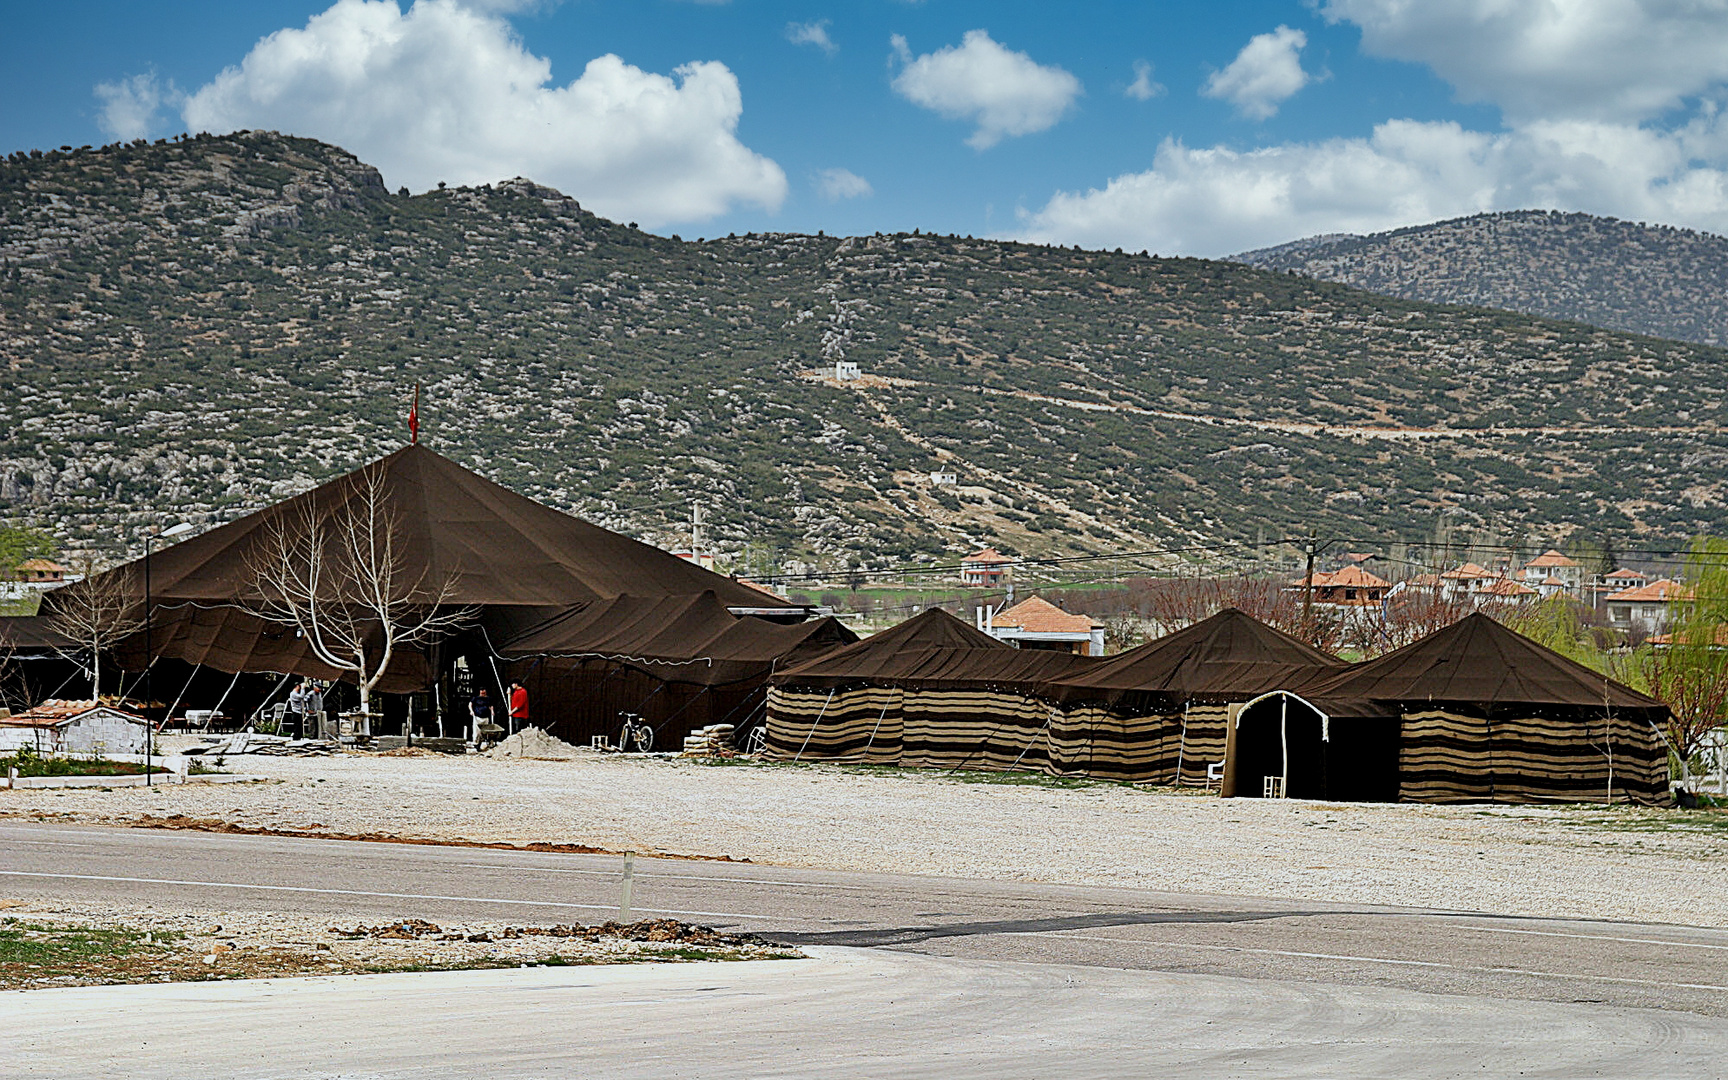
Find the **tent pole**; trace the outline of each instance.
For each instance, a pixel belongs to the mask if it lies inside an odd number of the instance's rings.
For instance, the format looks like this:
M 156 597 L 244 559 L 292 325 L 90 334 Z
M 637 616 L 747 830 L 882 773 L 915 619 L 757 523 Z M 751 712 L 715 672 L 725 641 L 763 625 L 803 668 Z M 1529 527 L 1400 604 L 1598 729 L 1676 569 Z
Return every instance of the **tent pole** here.
M 1281 699 L 1281 715 L 1280 719 L 1282 766 L 1282 773 L 1280 783 L 1280 798 L 1288 798 L 1288 768 L 1289 762 L 1287 720 L 1288 706 L 1288 697 L 1284 695 Z
M 1189 719 L 1191 703 L 1185 703 L 1182 718 L 1182 725 L 1179 740 L 1178 756 L 1176 766 L 1174 781 L 1175 786 L 1180 787 L 1183 782 L 1183 767 L 1185 755 L 1185 747 L 1186 735 Z
M 195 664 L 187 680 L 163 719 L 163 728 L 167 727 L 169 721 L 172 717 L 174 710 L 179 706 L 202 664 Z
M 799 751 L 793 759 L 795 763 L 799 760 L 818 727 L 836 691 L 831 689 L 816 719 L 812 724 L 810 730 Z

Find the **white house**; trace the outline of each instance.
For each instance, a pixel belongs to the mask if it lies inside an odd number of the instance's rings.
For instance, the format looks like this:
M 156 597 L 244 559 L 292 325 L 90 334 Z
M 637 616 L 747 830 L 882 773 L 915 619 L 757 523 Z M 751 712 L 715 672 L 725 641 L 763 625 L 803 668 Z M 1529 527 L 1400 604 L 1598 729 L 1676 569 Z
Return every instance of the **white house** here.
M 1024 649 L 1044 649 L 1094 656 L 1103 656 L 1105 627 L 1084 615 L 1071 614 L 1038 597 L 1034 596 L 1007 610 L 991 614 L 980 608 L 980 628 L 995 637 Z
M 1538 588 L 1546 595 L 1550 595 L 1549 589 L 1540 588 L 1544 582 L 1551 580 L 1559 582 L 1562 590 L 1581 598 L 1586 575 L 1582 564 L 1556 550 L 1550 549 L 1527 563 L 1520 571 L 1520 577 L 1524 584 Z
M 0 717 L 0 754 L 10 754 L 26 747 L 43 756 L 144 754 L 148 733 L 147 721 L 142 717 L 94 702 L 84 701 L 50 700 L 20 714 Z
M 837 381 L 853 381 L 861 378 L 861 370 L 858 362 L 846 360 L 838 360 L 835 365 L 835 377 Z
M 1690 591 L 1679 583 L 1670 579 L 1659 579 L 1644 585 L 1620 590 L 1605 596 L 1604 603 L 1608 622 L 1611 627 L 1624 630 L 1637 630 L 1647 634 L 1658 634 L 1667 628 L 1672 604 L 1690 599 Z

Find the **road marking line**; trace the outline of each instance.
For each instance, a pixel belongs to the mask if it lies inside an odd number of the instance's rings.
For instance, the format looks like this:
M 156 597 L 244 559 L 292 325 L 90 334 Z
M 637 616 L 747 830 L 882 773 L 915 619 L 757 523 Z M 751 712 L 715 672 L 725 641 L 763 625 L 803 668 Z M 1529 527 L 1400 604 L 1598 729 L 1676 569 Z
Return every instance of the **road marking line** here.
M 1572 939 L 1655 945 L 1715 950 L 1728 950 L 1728 945 L 1674 941 L 1670 940 L 1621 937 L 1598 934 L 1576 933 L 1465 925 L 1459 928 L 1481 932 L 1556 937 Z
M 715 877 L 700 875 L 659 874 L 636 873 L 637 880 L 653 879 L 664 880 L 684 880 L 706 882 L 735 883 L 825 889 L 841 889 L 855 891 L 871 891 L 871 886 L 832 884 L 821 882 L 800 882 L 770 879 L 756 879 L 744 877 Z M 501 870 L 512 872 L 535 872 L 612 877 L 617 877 L 621 871 L 554 867 L 526 867 L 487 863 L 456 863 L 451 865 L 462 868 L 481 868 Z
M 1008 932 L 1008 936 L 1055 937 L 1061 939 L 1162 947 L 1238 952 L 1294 958 L 1329 960 L 1431 968 L 1499 975 L 1517 975 L 1546 978 L 1614 982 L 1649 986 L 1722 991 L 1728 991 L 1728 985 L 1700 984 L 1598 975 L 1539 971 L 1524 969 L 1451 964 L 1451 963 L 1341 954 L 1332 954 L 1150 939 L 1124 939 L 1056 932 Z
M 617 911 L 617 904 L 587 904 L 567 902 L 423 894 L 412 894 L 275 885 L 56 873 L 0 870 L 0 876 L 24 877 L 231 889 L 288 892 L 315 894 L 499 904 L 504 905 Z M 635 910 L 656 914 L 713 918 L 768 919 L 767 915 L 641 908 Z

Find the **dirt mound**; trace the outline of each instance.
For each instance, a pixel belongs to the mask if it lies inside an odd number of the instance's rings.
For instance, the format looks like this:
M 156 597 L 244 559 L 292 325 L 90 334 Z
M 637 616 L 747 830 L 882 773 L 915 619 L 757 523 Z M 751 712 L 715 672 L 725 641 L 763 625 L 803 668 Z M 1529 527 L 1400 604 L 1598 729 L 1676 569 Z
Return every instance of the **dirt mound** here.
M 733 947 L 764 944 L 764 940 L 753 934 L 725 934 L 708 927 L 667 919 L 657 919 L 624 924 L 613 921 L 594 926 L 572 925 L 507 927 L 497 932 L 497 939 L 544 937 L 596 941 L 611 939 L 640 942 Z M 332 926 L 328 932 L 341 938 L 411 940 L 426 938 L 479 942 L 495 940 L 491 934 L 448 933 L 438 925 L 415 918 L 378 926 L 357 925 L 350 930 Z
M 522 758 L 548 760 L 573 760 L 589 752 L 549 735 L 538 727 L 530 726 L 504 740 L 486 752 L 486 756 L 494 758 Z

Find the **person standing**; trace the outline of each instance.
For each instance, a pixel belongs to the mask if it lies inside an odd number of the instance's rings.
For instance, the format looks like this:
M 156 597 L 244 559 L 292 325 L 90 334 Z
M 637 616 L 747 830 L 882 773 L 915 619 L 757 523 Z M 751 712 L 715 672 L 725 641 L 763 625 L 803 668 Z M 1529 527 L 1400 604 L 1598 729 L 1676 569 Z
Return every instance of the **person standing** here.
M 308 683 L 305 696 L 306 721 L 307 727 L 305 738 L 326 738 L 327 727 L 324 716 L 325 700 L 325 685 L 315 679 Z
M 484 728 L 492 724 L 493 714 L 493 704 L 485 688 L 480 688 L 469 704 L 473 721 L 473 742 L 478 747 L 481 742 Z
M 296 682 L 288 694 L 286 700 L 287 706 L 284 727 L 293 730 L 297 737 L 303 737 L 306 725 L 307 701 L 308 694 L 306 681 L 303 679 Z M 278 731 L 278 735 L 286 735 L 287 731 Z
M 510 685 L 508 706 L 510 718 L 510 730 L 513 735 L 529 726 L 529 711 L 528 692 L 519 682 Z

